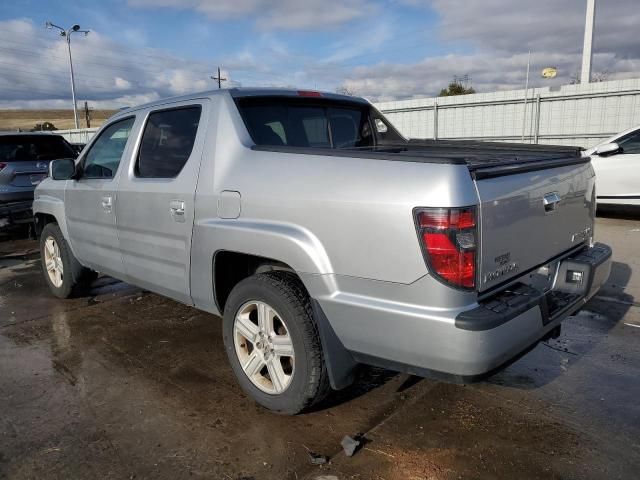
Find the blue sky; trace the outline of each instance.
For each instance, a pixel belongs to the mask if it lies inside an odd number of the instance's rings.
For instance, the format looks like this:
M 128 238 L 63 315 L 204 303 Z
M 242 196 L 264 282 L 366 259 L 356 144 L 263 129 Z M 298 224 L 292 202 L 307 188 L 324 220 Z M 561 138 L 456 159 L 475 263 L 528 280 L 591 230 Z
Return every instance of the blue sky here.
M 228 78 L 227 86 L 275 85 L 332 90 L 342 87 L 369 98 L 383 100 L 434 95 L 456 75 L 470 75 L 473 86 L 481 92 L 522 86 L 527 49 L 533 49 L 534 68 L 557 66 L 561 73 L 556 82 L 566 83 L 579 70 L 585 0 L 482 0 L 113 0 L 74 2 L 69 0 L 31 1 L 4 3 L 0 9 L 0 106 L 62 106 L 69 96 L 65 42 L 44 26 L 46 19 L 65 27 L 77 22 L 92 31 L 88 37 L 74 36 L 72 42 L 79 97 L 104 106 L 118 106 L 215 86 L 209 76 L 219 64 Z M 594 68 L 615 79 L 638 75 L 640 50 L 635 39 L 638 22 L 634 0 L 611 0 L 599 3 L 596 30 L 597 35 Z

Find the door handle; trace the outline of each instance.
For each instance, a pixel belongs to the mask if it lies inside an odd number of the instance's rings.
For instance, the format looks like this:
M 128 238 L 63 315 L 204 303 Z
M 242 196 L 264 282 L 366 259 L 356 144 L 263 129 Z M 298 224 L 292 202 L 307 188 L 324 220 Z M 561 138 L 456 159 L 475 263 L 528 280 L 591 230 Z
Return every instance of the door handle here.
M 180 200 L 171 200 L 169 207 L 170 213 L 176 222 L 181 222 L 179 223 L 185 222 L 185 202 Z
M 112 209 L 112 197 L 110 196 L 103 196 L 101 200 L 101 204 L 104 210 L 109 213 Z
M 557 192 L 553 192 L 546 194 L 543 198 L 543 204 L 545 212 L 546 213 L 554 212 L 558 205 L 561 200 L 561 198 Z

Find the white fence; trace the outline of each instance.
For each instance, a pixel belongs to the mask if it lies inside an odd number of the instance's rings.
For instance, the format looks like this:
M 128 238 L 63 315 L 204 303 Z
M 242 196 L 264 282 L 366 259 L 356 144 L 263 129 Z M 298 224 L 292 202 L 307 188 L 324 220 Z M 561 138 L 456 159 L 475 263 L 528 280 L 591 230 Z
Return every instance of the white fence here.
M 524 108 L 524 89 L 470 95 L 406 100 L 380 103 L 376 105 L 405 136 L 415 138 L 470 139 L 493 141 L 521 141 L 524 121 L 525 142 L 572 145 L 587 147 L 593 145 L 610 136 L 640 123 L 640 79 L 623 80 L 564 86 L 557 88 L 538 88 L 529 90 L 526 114 Z
M 619 132 L 640 124 L 640 78 L 624 80 L 562 86 L 558 88 L 538 88 L 529 90 L 526 114 L 524 108 L 524 89 L 458 96 L 403 100 L 375 104 L 405 136 L 413 138 L 469 139 L 492 141 L 521 141 L 524 121 L 525 142 L 570 145 L 586 147 L 591 146 Z M 72 143 L 87 143 L 98 128 L 55 131 Z
M 86 144 L 92 137 L 99 128 L 87 128 L 83 129 L 79 129 L 57 130 L 52 133 L 62 135 L 68 142 L 75 144 Z

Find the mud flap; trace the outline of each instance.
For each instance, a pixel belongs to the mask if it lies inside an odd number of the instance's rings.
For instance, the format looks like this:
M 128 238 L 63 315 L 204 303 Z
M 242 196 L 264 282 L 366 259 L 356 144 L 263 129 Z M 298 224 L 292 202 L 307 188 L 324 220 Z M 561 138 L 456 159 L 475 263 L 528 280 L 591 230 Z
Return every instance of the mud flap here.
M 347 387 L 351 385 L 355 378 L 355 370 L 358 364 L 350 353 L 344 346 L 336 334 L 321 308 L 319 304 L 315 299 L 311 299 L 311 302 L 315 320 L 318 326 L 322 344 L 325 362 L 331 385 L 334 390 L 339 390 Z

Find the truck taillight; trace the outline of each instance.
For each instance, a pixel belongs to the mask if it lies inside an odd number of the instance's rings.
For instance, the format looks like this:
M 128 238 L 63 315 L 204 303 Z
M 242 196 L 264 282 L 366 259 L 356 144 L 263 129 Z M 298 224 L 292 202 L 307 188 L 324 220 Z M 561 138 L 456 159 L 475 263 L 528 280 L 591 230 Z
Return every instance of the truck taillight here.
M 415 219 L 419 237 L 427 265 L 435 276 L 446 283 L 462 288 L 471 289 L 475 288 L 476 272 L 477 232 L 476 223 L 476 207 L 465 207 L 463 208 L 420 208 L 415 210 Z
M 322 93 L 317 91 L 299 90 L 297 92 L 298 96 L 305 97 L 322 97 Z

